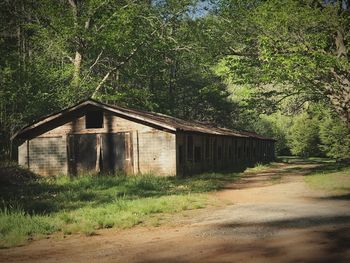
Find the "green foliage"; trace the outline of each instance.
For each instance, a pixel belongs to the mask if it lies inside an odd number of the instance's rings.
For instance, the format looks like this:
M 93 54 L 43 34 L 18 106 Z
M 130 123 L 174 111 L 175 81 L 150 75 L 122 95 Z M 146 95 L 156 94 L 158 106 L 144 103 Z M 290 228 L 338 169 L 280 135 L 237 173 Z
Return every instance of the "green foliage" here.
M 292 117 L 284 116 L 281 112 L 277 112 L 270 115 L 260 115 L 260 118 L 254 124 L 254 130 L 258 133 L 265 136 L 276 139 L 275 147 L 277 155 L 286 155 L 290 154 L 289 143 L 288 145 L 289 139 L 288 134 L 291 128 L 293 119 Z
M 294 122 L 290 130 L 289 137 L 289 142 L 292 154 L 304 157 L 315 156 L 319 156 L 321 153 L 319 147 L 320 142 L 319 137 L 318 120 L 315 118 L 311 118 L 305 112 L 294 119 Z
M 21 245 L 26 243 L 29 237 L 36 235 L 46 235 L 58 230 L 53 219 L 48 216 L 38 215 L 29 215 L 19 208 L 10 208 L 6 208 L 0 212 L 0 247 L 8 247 Z
M 277 155 L 287 155 L 291 153 L 297 155 L 305 157 L 312 156 L 325 156 L 336 159 L 345 160 L 350 158 L 350 137 L 349 132 L 345 125 L 336 114 L 328 109 L 323 105 L 312 104 L 309 108 L 302 113 L 294 116 L 286 116 L 279 112 L 269 115 L 261 115 L 258 119 L 254 121 L 254 130 L 263 135 L 277 139 L 276 146 L 276 151 Z
M 270 164 L 257 163 L 254 167 L 250 168 L 247 169 L 246 172 L 262 172 L 270 168 L 271 168 L 272 165 Z
M 342 121 L 336 116 L 328 111 L 329 112 L 325 112 L 324 116 L 320 125 L 320 138 L 322 143 L 321 148 L 329 157 L 337 159 L 350 159 L 350 133 Z
M 309 175 L 305 176 L 305 182 L 315 189 L 320 190 L 324 190 L 337 195 L 347 194 L 343 197 L 349 199 L 349 195 L 348 193 L 350 188 L 350 167 L 348 166 L 336 164 L 326 165 L 315 171 Z
M 225 85 L 210 69 L 215 56 L 207 44 L 209 35 L 203 33 L 211 24 L 204 18 L 196 17 L 193 12 L 201 1 L 197 0 L 165 1 L 146 1 L 136 2 L 132 0 L 114 1 L 95 0 L 83 1 L 60 1 L 46 0 L 33 2 L 8 0 L 0 2 L 1 31 L 0 48 L 0 111 L 0 155 L 8 158 L 11 154 L 11 137 L 19 128 L 41 116 L 57 110 L 92 96 L 105 102 L 165 113 L 179 117 L 215 123 L 225 126 L 230 126 L 234 123 L 233 116 L 237 116 L 237 105 L 231 101 Z
M 22 170 L 16 171 L 12 165 L 7 171 L 8 175 L 4 174 L 0 187 L 0 198 L 2 205 L 0 215 L 0 234 L 1 240 L 0 245 L 5 247 L 19 245 L 25 242 L 29 238 L 34 238 L 38 235 L 46 235 L 54 232 L 61 231 L 65 234 L 70 234 L 79 232 L 91 236 L 97 229 L 114 227 L 121 228 L 128 228 L 142 223 L 147 224 L 157 219 L 161 220 L 165 214 L 172 214 L 185 210 L 202 208 L 211 202 L 203 193 L 220 189 L 225 183 L 237 179 L 239 174 L 205 174 L 191 178 L 158 177 L 153 175 L 133 176 L 95 176 L 87 175 L 79 177 L 35 178 L 25 180 L 28 176 L 22 175 Z
M 307 101 L 324 101 L 335 110 L 345 124 L 350 128 L 350 108 L 346 98 L 349 96 L 349 78 L 350 66 L 348 58 L 349 44 L 347 37 L 350 31 L 349 4 L 342 5 L 340 1 L 297 1 L 293 0 L 281 1 L 276 0 L 266 1 L 253 1 L 226 0 L 220 5 L 218 19 L 229 25 L 225 29 L 236 26 L 229 35 L 227 42 L 229 49 L 221 62 L 226 76 L 233 83 L 239 85 L 250 85 L 258 95 L 252 103 L 256 105 L 265 104 L 265 110 L 271 110 L 287 98 L 293 98 L 296 102 L 293 108 L 301 109 Z M 241 18 L 237 24 L 237 17 Z

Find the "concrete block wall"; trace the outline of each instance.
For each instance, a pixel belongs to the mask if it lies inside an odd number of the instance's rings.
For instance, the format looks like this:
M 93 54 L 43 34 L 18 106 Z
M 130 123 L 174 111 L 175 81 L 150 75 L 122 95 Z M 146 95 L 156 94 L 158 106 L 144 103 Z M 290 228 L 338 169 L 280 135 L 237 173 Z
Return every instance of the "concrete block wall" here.
M 133 141 L 135 146 L 133 147 L 134 151 L 134 156 L 135 172 L 146 173 L 154 173 L 158 175 L 166 176 L 170 175 L 176 175 L 176 151 L 175 134 L 169 133 L 154 129 L 150 131 L 146 132 L 138 132 L 138 147 L 137 144 L 137 139 Z
M 55 156 L 47 157 L 52 161 L 44 163 L 43 152 L 50 151 L 50 149 L 46 150 L 43 145 L 44 139 L 51 143 L 56 140 L 50 139 L 60 137 L 65 138 L 70 134 L 96 134 L 124 132 L 130 132 L 132 135 L 132 173 L 154 173 L 161 176 L 168 175 L 176 175 L 176 159 L 175 134 L 164 131 L 105 112 L 104 115 L 104 124 L 102 128 L 86 129 L 85 124 L 85 115 L 42 134 L 36 138 L 30 141 L 31 145 L 35 139 L 36 150 L 35 158 L 33 149 L 30 153 L 31 158 L 30 169 L 35 172 L 45 175 L 54 173 L 61 169 L 60 173 L 67 171 L 67 167 L 63 165 L 63 161 L 66 161 L 66 142 L 57 148 L 58 154 L 52 154 Z M 23 153 L 21 159 L 25 159 Z
M 45 176 L 54 176 L 67 173 L 67 162 L 66 139 L 65 135 L 60 137 L 42 138 L 38 137 L 28 141 L 28 151 L 29 155 L 27 167 L 35 173 Z
M 198 134 L 193 133 L 193 154 L 192 158 L 188 158 L 187 153 L 187 133 L 179 133 L 175 134 L 151 127 L 139 122 L 104 112 L 104 124 L 102 128 L 87 129 L 85 126 L 85 116 L 82 116 L 44 133 L 26 143 L 26 142 L 19 147 L 19 164 L 28 167 L 34 172 L 43 175 L 56 175 L 62 173 L 67 173 L 67 144 L 66 139 L 69 134 L 101 134 L 106 133 L 129 132 L 132 134 L 131 140 L 132 150 L 132 169 L 134 173 L 154 173 L 160 175 L 173 175 L 187 173 L 193 173 L 224 169 L 244 165 L 262 159 L 272 160 L 274 151 L 272 142 L 266 142 L 263 146 L 263 154 L 259 154 L 259 148 L 260 144 L 255 143 L 254 148 L 250 139 Z M 201 160 L 197 162 L 194 161 L 194 155 L 196 146 L 200 151 Z M 182 147 L 182 156 L 183 164 L 179 165 L 179 148 Z M 209 154 L 206 154 L 206 139 L 209 138 Z M 221 152 L 221 156 L 220 161 L 216 155 L 220 146 Z M 216 147 L 214 150 L 214 141 Z

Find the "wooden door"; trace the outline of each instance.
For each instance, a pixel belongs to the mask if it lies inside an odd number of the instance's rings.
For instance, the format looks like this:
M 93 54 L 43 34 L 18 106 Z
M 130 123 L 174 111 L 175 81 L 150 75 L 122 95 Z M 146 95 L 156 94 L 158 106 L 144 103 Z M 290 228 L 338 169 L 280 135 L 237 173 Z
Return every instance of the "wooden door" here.
M 132 148 L 131 133 L 122 133 L 87 134 L 69 135 L 68 142 L 69 170 L 69 174 L 80 174 L 86 172 L 97 172 L 112 173 L 121 172 L 130 173 L 133 171 Z
M 101 167 L 101 171 L 106 172 L 114 172 L 119 170 L 123 170 L 125 157 L 125 138 L 124 134 L 115 134 L 110 133 L 106 134 L 101 134 L 101 152 L 102 150 L 101 156 L 102 162 Z
M 81 173 L 95 171 L 97 155 L 96 147 L 97 145 L 97 139 L 96 134 L 79 134 L 75 135 L 69 135 L 69 147 L 68 151 L 69 161 L 69 174 L 79 174 Z

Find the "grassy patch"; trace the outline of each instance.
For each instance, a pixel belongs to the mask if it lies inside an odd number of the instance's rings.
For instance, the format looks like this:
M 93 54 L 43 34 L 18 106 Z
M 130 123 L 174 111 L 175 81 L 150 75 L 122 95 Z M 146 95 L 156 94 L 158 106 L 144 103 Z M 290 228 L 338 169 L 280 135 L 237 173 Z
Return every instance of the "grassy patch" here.
M 304 158 L 296 156 L 278 156 L 277 159 L 278 162 L 288 163 L 292 163 L 299 164 L 297 163 L 311 164 L 315 163 L 316 164 L 325 163 L 323 164 L 335 163 L 335 160 L 333 159 L 321 157 L 314 157 Z
M 331 193 L 338 194 L 345 194 L 350 193 L 350 168 L 349 166 L 333 163 L 335 164 L 330 164 L 319 168 L 305 177 L 305 182 L 315 189 L 323 190 Z
M 0 247 L 9 247 L 23 244 L 30 239 L 60 231 L 65 234 L 82 233 L 89 235 L 93 235 L 97 229 L 116 227 L 121 228 L 128 228 L 140 224 L 158 225 L 163 215 L 175 213 L 185 210 L 203 208 L 211 201 L 203 193 L 220 189 L 226 182 L 235 180 L 239 174 L 232 173 L 228 174 L 208 173 L 190 178 L 159 177 L 151 175 L 133 176 L 95 176 L 91 175 L 73 178 L 64 176 L 53 178 L 42 178 L 27 176 L 25 180 L 17 176 L 19 180 L 5 180 L 0 186 Z M 25 171 L 11 167 L 10 172 L 19 175 Z
M 266 170 L 272 167 L 274 165 L 270 164 L 257 163 L 254 167 L 249 168 L 245 171 L 248 173 L 252 172 L 256 173 L 257 172 L 261 172 Z

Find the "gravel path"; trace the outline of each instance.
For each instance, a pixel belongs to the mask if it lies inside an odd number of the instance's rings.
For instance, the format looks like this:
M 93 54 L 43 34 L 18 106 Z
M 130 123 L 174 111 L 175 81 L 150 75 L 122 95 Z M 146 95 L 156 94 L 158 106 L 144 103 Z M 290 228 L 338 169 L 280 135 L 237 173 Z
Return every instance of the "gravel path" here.
M 74 235 L 64 239 L 54 238 L 36 241 L 24 247 L 0 250 L 0 262 L 242 262 L 350 262 L 350 200 L 342 197 L 335 198 L 326 193 L 311 190 L 303 181 L 303 175 L 316 165 L 307 164 L 283 164 L 258 174 L 247 174 L 240 182 L 229 185 L 223 190 L 212 195 L 231 204 L 220 208 L 210 208 L 188 212 L 183 215 L 176 215 L 173 220 L 178 222 L 173 226 L 166 226 L 155 228 L 140 227 L 129 230 L 117 231 L 112 229 L 99 231 L 99 235 L 88 237 Z

